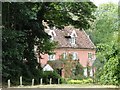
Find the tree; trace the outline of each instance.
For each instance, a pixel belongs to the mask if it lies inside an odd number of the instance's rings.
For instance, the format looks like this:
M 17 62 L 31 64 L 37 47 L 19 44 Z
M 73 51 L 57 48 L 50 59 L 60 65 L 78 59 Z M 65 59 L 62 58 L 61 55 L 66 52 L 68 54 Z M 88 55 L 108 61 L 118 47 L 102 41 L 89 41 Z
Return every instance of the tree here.
M 103 4 L 99 6 L 96 10 L 94 14 L 96 16 L 96 20 L 92 23 L 91 22 L 91 27 L 87 32 L 89 33 L 90 37 L 95 44 L 96 45 L 101 43 L 105 44 L 103 43 L 107 43 L 112 42 L 110 41 L 114 39 L 112 38 L 117 37 L 114 35 L 117 35 L 118 29 L 118 21 L 119 23 L 118 16 L 118 5 L 112 4 L 113 3 L 109 3 L 107 4 Z
M 14 81 L 21 75 L 23 75 L 24 76 L 26 80 L 31 78 L 36 77 L 36 80 L 39 80 L 39 75 L 37 70 L 36 67 L 38 64 L 36 58 L 34 54 L 34 45 L 38 45 L 40 46 L 39 51 L 41 53 L 47 53 L 52 50 L 54 49 L 53 44 L 54 43 L 50 43 L 49 39 L 50 37 L 46 32 L 45 34 L 44 28 L 45 28 L 42 22 L 47 22 L 50 27 L 56 26 L 58 28 L 63 28 L 63 26 L 68 25 L 74 25 L 76 27 L 83 28 L 85 29 L 90 27 L 89 22 L 94 20 L 94 15 L 93 17 L 92 13 L 96 7 L 92 2 L 78 2 L 74 3 L 68 2 L 69 3 L 59 2 L 54 3 L 52 2 L 37 2 L 33 3 L 27 2 L 21 2 L 17 3 L 13 2 L 5 2 L 1 5 L 3 5 L 3 11 L 2 15 L 3 17 L 2 19 L 4 31 L 3 32 L 3 58 L 3 67 L 2 65 L 3 71 L 3 81 L 7 80 L 9 78 L 15 78 Z M 10 47 L 6 47 L 6 45 L 8 46 Z M 75 19 L 73 18 L 76 17 Z M 23 62 L 24 59 L 24 64 Z M 17 71 L 16 69 L 17 66 Z
M 3 29 L 2 33 L 3 35 L 3 39 L 2 37 L 3 41 L 2 43 L 3 47 L 2 45 L 3 50 L 2 55 L 3 53 L 2 60 L 2 64 L 3 62 L 2 67 L 3 69 L 2 70 L 3 74 L 2 72 L 3 75 L 2 80 L 3 78 L 3 83 L 6 79 L 10 79 L 8 78 L 13 77 L 13 79 L 16 79 L 14 80 L 18 79 L 21 74 L 22 66 L 21 66 L 23 62 L 22 58 L 23 56 L 24 49 L 23 45 L 24 47 L 26 43 L 24 43 L 24 40 L 25 38 L 21 36 L 24 36 L 24 33 L 19 31 L 19 32 L 14 31 L 10 30 L 8 31 L 10 32 L 6 32 L 6 31 L 7 30 Z M 22 37 L 23 38 L 18 38 L 18 37 Z
M 100 77 L 100 81 L 102 84 L 115 85 L 120 85 L 120 69 L 119 71 L 120 66 L 120 62 L 117 56 L 110 58 L 108 62 L 107 61 L 103 68 L 102 75 Z
M 95 62 L 94 64 L 96 68 L 97 66 L 96 79 L 98 79 L 103 84 L 113 84 L 118 85 L 120 81 L 119 76 L 119 67 L 118 50 L 119 50 L 118 46 L 117 42 L 118 44 L 118 25 L 119 21 L 118 16 L 118 6 L 114 4 L 110 3 L 106 4 L 104 4 L 98 7 L 97 11 L 95 12 L 96 18 L 96 19 L 92 26 L 92 30 L 90 29 L 89 28 L 88 33 L 90 33 L 90 36 L 95 44 L 96 44 L 97 48 L 97 57 Z
M 75 68 L 75 76 L 79 75 L 83 76 L 83 71 L 84 73 L 83 69 L 83 66 L 79 63 L 78 63 Z

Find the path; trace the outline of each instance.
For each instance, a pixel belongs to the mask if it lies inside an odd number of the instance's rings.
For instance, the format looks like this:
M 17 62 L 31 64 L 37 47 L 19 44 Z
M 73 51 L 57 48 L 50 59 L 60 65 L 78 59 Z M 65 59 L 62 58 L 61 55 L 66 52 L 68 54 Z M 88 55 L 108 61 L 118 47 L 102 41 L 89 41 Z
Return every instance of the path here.
M 109 85 L 87 85 L 73 84 L 58 84 L 60 85 L 56 84 L 51 84 L 53 85 L 41 85 L 29 86 L 17 87 L 18 88 L 119 88 L 117 86 Z M 14 88 L 16 88 L 15 86 Z

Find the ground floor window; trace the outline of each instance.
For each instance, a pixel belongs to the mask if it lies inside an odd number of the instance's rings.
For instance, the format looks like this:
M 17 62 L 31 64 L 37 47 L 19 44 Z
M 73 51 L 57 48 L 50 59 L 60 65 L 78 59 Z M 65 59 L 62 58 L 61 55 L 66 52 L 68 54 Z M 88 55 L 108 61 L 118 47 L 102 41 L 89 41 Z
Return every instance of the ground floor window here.
M 51 60 L 55 60 L 55 54 L 50 54 L 49 57 L 50 62 Z
M 92 53 L 88 53 L 88 59 L 92 59 Z
M 92 67 L 86 68 L 88 67 L 84 68 L 84 76 L 88 77 L 88 76 L 92 77 L 94 73 Z
M 72 55 L 73 57 L 72 58 L 73 60 L 77 60 L 78 58 L 78 53 L 77 52 L 73 52 Z
M 63 55 L 63 59 L 67 59 L 67 52 L 64 52 Z
M 88 77 L 87 76 L 87 68 L 84 68 L 84 76 Z

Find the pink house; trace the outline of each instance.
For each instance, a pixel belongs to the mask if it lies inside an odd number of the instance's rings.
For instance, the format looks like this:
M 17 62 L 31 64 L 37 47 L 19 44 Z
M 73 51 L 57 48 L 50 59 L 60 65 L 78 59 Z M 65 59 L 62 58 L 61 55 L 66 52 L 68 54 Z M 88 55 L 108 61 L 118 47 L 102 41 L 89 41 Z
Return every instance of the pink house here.
M 67 58 L 65 57 L 69 54 L 73 55 L 72 56 L 72 60 L 78 60 L 83 67 L 87 67 L 88 61 L 90 66 L 91 66 L 94 61 L 96 57 L 95 56 L 95 46 L 92 42 L 89 37 L 84 30 L 75 29 L 74 27 L 70 26 L 66 26 L 65 28 L 61 30 L 55 29 L 54 30 L 48 29 L 44 30 L 50 35 L 51 35 L 51 41 L 53 41 L 53 40 L 58 42 L 58 45 L 56 49 L 54 50 L 55 54 L 47 55 L 49 54 L 42 55 L 42 59 L 40 59 L 39 63 L 41 63 L 43 67 L 44 66 L 49 62 L 47 61 L 52 61 L 59 60 L 61 55 L 63 55 L 63 58 Z M 85 68 L 84 71 L 84 75 L 87 76 L 87 71 L 86 69 L 88 68 Z M 91 70 L 90 74 L 92 77 L 93 73 L 92 70 Z M 63 69 L 62 76 L 63 78 L 64 76 L 64 71 Z

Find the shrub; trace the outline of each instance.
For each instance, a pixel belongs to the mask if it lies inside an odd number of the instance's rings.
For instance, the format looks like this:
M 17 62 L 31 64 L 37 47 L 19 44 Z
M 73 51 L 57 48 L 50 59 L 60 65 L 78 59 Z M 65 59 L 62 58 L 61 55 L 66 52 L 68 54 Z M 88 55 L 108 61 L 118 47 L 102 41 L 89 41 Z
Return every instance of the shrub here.
M 88 79 L 83 79 L 83 83 L 85 84 L 89 84 L 93 82 L 94 81 L 90 78 Z
M 67 84 L 89 84 L 93 82 L 93 81 L 90 77 L 89 79 L 77 80 L 69 80 L 68 79 Z
M 70 80 L 66 83 L 71 84 L 82 84 L 83 83 L 82 80 Z
M 79 74 L 80 75 L 72 76 L 71 79 L 78 80 L 82 80 L 86 78 L 86 76 Z
M 79 75 L 83 76 L 83 71 L 84 73 L 83 66 L 79 63 L 78 63 L 75 68 L 76 68 L 75 71 L 75 76 Z
M 60 82 L 61 84 L 62 82 L 63 81 L 59 74 L 57 74 L 54 70 L 53 72 L 49 71 L 45 71 L 44 73 L 43 71 L 43 76 L 40 78 L 43 78 L 43 83 L 45 84 L 49 84 L 50 78 L 52 78 L 52 84 L 57 84 L 58 83 L 58 79 L 61 79 Z
M 60 79 L 60 83 L 63 84 L 67 84 L 67 80 L 61 77 Z
M 120 85 L 119 81 L 120 83 L 120 68 L 119 70 L 120 66 L 118 57 L 113 57 L 111 58 L 110 58 L 108 62 L 104 65 L 103 70 L 103 72 L 101 73 L 103 73 L 100 78 L 100 83 L 102 84 L 115 85 Z

